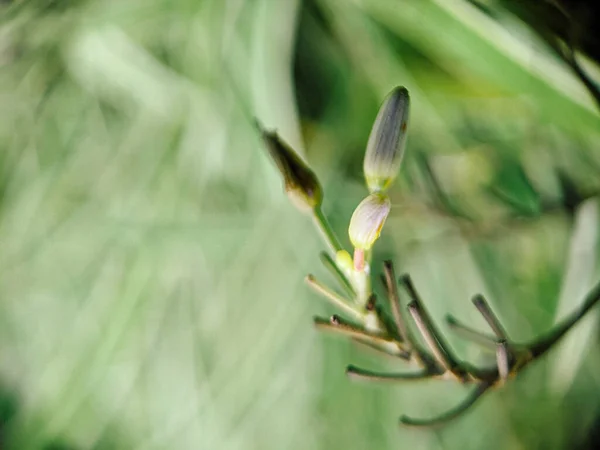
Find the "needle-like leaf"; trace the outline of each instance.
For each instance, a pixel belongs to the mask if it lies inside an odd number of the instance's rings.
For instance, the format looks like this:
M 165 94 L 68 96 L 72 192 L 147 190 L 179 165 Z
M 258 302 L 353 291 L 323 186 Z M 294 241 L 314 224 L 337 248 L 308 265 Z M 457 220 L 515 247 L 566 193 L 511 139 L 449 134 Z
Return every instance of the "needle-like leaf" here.
M 486 383 L 480 383 L 476 388 L 465 400 L 456 407 L 438 416 L 428 419 L 419 419 L 413 418 L 403 415 L 400 419 L 400 423 L 403 425 L 415 427 L 432 427 L 442 425 L 449 421 L 454 419 L 464 413 L 475 404 L 478 399 L 489 389 L 490 384 Z
M 345 371 L 350 378 L 354 379 L 370 381 L 385 381 L 389 382 L 421 380 L 428 379 L 440 374 L 425 370 L 409 373 L 381 373 L 359 368 L 350 364 Z

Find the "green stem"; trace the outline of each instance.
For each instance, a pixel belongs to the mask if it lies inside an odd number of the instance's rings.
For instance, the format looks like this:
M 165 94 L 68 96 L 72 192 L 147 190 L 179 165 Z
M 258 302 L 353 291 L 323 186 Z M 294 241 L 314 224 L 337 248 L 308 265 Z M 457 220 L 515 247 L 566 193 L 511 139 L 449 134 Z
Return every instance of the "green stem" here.
M 313 210 L 313 216 L 314 222 L 319 230 L 323 239 L 327 245 L 334 255 L 339 251 L 344 250 L 340 243 L 335 233 L 331 227 L 327 219 L 324 215 L 320 207 L 316 206 Z
M 476 402 L 492 385 L 484 382 L 479 384 L 463 402 L 454 408 L 436 417 L 429 419 L 416 419 L 405 416 L 400 417 L 400 422 L 402 425 L 418 427 L 427 427 L 438 426 L 447 422 L 457 417 L 473 406 Z
M 336 279 L 338 279 L 340 284 L 344 289 L 349 297 L 354 300 L 357 294 L 356 293 L 353 286 L 346 275 L 339 267 L 335 260 L 326 252 L 320 252 L 320 258 L 324 266 L 333 274 Z
M 374 345 L 376 349 L 395 356 L 400 356 L 406 360 L 408 356 L 393 338 L 383 334 L 360 328 L 334 315 L 328 321 L 317 317 L 313 319 L 316 327 L 320 329 L 344 335 L 360 341 L 366 343 Z
M 357 295 L 356 300 L 358 304 L 362 307 L 364 307 L 369 299 L 371 294 L 370 278 L 368 274 L 365 270 L 357 271 L 355 270 L 353 273 L 352 279 Z
M 447 325 L 454 331 L 461 334 L 465 338 L 473 342 L 478 344 L 487 349 L 496 350 L 497 341 L 496 337 L 483 332 L 478 331 L 459 321 L 453 316 L 447 314 L 446 319 Z
M 563 320 L 545 335 L 539 338 L 530 345 L 529 348 L 534 358 L 538 358 L 549 350 L 587 314 L 596 304 L 600 303 L 600 282 L 598 282 L 587 295 L 582 305 Z
M 356 306 L 351 304 L 338 294 L 315 279 L 314 275 L 310 274 L 305 277 L 306 283 L 315 291 L 330 302 L 336 307 L 352 317 L 360 323 L 364 323 L 365 314 L 356 308 Z
M 367 370 L 351 365 L 349 365 L 346 370 L 346 374 L 351 378 L 372 381 L 388 381 L 395 382 L 393 381 L 420 380 L 430 379 L 437 374 L 424 370 L 416 372 L 400 373 L 380 373 Z

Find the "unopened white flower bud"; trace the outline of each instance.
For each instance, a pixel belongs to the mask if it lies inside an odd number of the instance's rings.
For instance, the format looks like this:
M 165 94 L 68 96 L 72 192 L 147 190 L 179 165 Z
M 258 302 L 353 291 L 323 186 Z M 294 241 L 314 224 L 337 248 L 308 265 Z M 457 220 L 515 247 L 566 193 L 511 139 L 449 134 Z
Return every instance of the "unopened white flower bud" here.
M 410 99 L 407 89 L 403 87 L 396 87 L 387 97 L 381 106 L 371 131 L 368 142 L 363 168 L 366 182 L 370 192 L 384 192 L 392 184 L 398 173 L 404 152 L 408 123 Z
M 381 230 L 390 211 L 391 205 L 389 198 L 385 194 L 377 193 L 373 193 L 364 199 L 356 208 L 352 216 L 349 227 L 349 237 L 354 247 L 363 250 L 369 250 L 379 237 Z

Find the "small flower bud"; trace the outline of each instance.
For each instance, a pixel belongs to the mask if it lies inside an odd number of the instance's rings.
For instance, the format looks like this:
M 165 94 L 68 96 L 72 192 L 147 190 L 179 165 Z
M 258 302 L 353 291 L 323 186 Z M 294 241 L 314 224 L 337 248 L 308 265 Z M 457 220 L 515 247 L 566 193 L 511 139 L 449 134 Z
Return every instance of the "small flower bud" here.
M 371 131 L 368 142 L 363 168 L 368 188 L 372 192 L 384 192 L 397 177 L 404 151 L 408 121 L 410 100 L 407 89 L 403 87 L 397 87 L 390 93 L 381 106 Z
M 341 270 L 342 270 L 345 275 L 351 274 L 353 267 L 353 260 L 350 254 L 345 250 L 341 250 L 336 253 L 336 263 Z
M 294 205 L 303 212 L 309 212 L 321 205 L 323 194 L 322 189 L 315 174 L 287 144 L 282 141 L 276 133 L 266 131 L 261 129 L 262 136 L 269 153 L 276 164 L 284 180 L 284 188 L 288 196 Z
M 364 199 L 355 210 L 352 216 L 349 227 L 349 236 L 352 243 L 355 248 L 363 250 L 369 250 L 378 238 L 387 217 L 390 211 L 391 205 L 389 198 L 386 195 L 378 193 L 373 193 Z

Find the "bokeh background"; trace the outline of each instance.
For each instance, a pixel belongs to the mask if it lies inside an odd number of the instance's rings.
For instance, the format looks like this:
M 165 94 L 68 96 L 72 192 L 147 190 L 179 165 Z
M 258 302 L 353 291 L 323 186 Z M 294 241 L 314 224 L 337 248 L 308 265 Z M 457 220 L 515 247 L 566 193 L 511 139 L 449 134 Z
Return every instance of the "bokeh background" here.
M 311 316 L 333 313 L 301 282 L 308 271 L 328 279 L 317 258 L 322 245 L 310 221 L 287 203 L 279 177 L 253 126 L 253 117 L 278 133 L 308 160 L 325 187 L 325 211 L 345 244 L 348 219 L 366 192 L 361 171 L 366 140 L 381 100 L 395 85 L 407 85 L 413 101 L 406 158 L 392 194 L 393 210 L 375 252 L 375 260 L 393 259 L 399 272 L 410 272 L 435 319 L 451 313 L 485 330 L 469 299 L 477 291 L 486 294 L 516 340 L 531 339 L 574 308 L 599 277 L 600 116 L 593 96 L 569 65 L 548 44 L 557 33 L 554 15 L 501 1 L 421 0 L 17 0 L 0 2 L 0 447 L 10 449 L 577 449 L 592 448 L 600 413 L 600 363 L 596 310 L 555 350 L 502 389 L 487 396 L 465 416 L 443 428 L 431 431 L 398 428 L 399 414 L 429 417 L 455 404 L 467 392 L 460 386 L 441 382 L 395 385 L 352 383 L 343 373 L 348 362 L 383 370 L 402 370 L 402 363 L 383 359 L 345 341 L 315 332 Z M 598 79 L 597 51 L 588 27 L 596 20 L 581 1 L 576 18 L 579 62 L 591 79 Z M 481 362 L 491 357 L 450 334 L 451 344 L 462 357 Z

